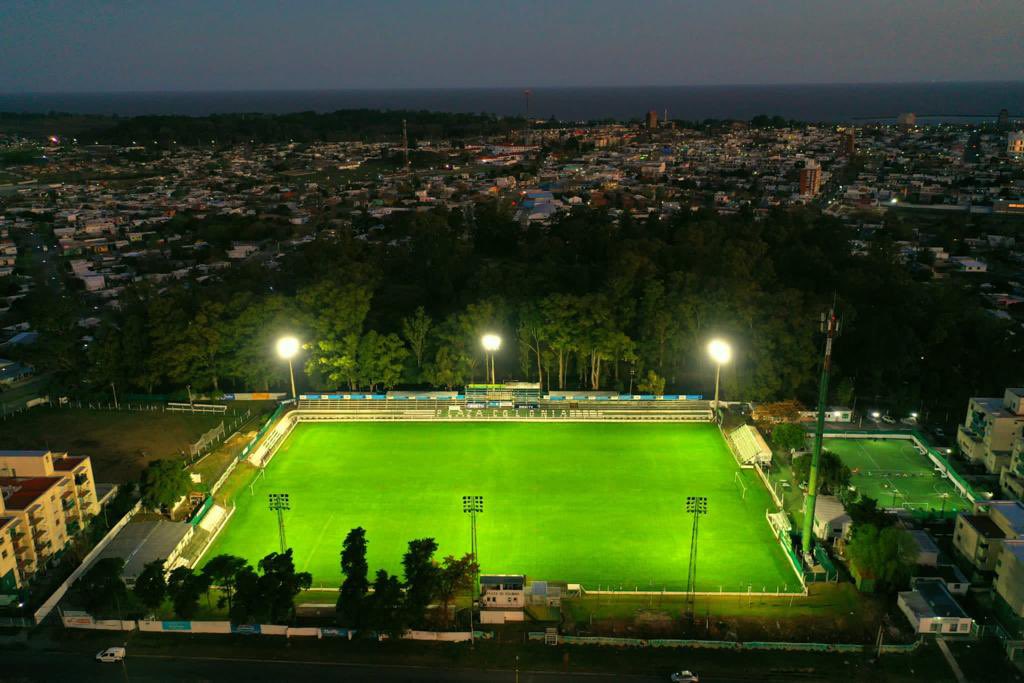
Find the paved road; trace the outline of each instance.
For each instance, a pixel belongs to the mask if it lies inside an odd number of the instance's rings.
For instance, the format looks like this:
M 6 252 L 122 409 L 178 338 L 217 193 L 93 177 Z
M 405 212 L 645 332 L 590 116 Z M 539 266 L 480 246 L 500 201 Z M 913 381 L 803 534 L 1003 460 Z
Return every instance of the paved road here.
M 516 680 L 514 672 L 456 669 L 440 670 L 423 667 L 399 666 L 372 666 L 314 662 L 285 662 L 269 659 L 236 659 L 188 656 L 187 651 L 178 656 L 129 654 L 124 667 L 119 664 L 102 664 L 95 662 L 87 655 L 69 653 L 14 651 L 6 650 L 1 655 L 0 681 L 13 683 L 21 681 L 106 681 L 110 682 L 183 681 L 271 681 L 278 683 L 292 680 L 391 683 L 452 682 L 511 683 Z M 629 683 L 652 683 L 665 681 L 662 677 L 601 674 L 561 674 L 523 671 L 518 678 L 523 683 L 579 683 L 609 681 Z

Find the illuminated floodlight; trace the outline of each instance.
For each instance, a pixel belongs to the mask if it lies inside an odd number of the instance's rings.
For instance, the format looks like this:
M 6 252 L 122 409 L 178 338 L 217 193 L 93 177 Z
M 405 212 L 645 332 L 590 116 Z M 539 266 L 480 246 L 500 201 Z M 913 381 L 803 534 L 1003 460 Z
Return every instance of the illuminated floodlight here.
M 294 337 L 288 336 L 278 340 L 276 348 L 279 356 L 283 359 L 289 360 L 295 357 L 298 352 L 300 347 L 300 343 L 298 339 Z
M 880 412 L 874 410 L 871 414 L 872 418 L 877 419 L 879 419 L 881 416 Z
M 718 364 L 721 365 L 729 363 L 732 357 L 732 349 L 729 343 L 720 339 L 714 339 L 708 345 L 707 350 L 712 359 Z
M 494 352 L 500 349 L 501 343 L 501 339 L 498 335 L 492 334 L 487 334 L 482 337 L 482 344 L 485 350 L 489 352 Z
M 918 413 L 916 412 L 911 412 L 910 415 L 911 418 L 917 419 L 918 417 Z

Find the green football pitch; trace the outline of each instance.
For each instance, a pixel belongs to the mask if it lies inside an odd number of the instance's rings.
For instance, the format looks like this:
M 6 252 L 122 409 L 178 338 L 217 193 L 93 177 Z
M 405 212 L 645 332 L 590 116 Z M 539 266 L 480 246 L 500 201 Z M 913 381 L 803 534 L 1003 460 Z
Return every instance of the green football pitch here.
M 686 590 L 692 521 L 684 509 L 686 496 L 706 495 L 709 508 L 699 527 L 697 589 L 704 591 L 798 591 L 799 583 L 764 516 L 771 500 L 754 472 L 739 470 L 717 428 L 711 424 L 506 423 L 366 423 L 298 424 L 251 489 L 245 488 L 236 497 L 237 510 L 205 557 L 229 552 L 252 561 L 280 548 L 276 517 L 268 508 L 268 493 L 289 493 L 291 509 L 285 513 L 286 535 L 298 569 L 312 573 L 315 586 L 335 587 L 340 583 L 339 551 L 346 532 L 357 525 L 367 529 L 369 568 L 399 573 L 408 540 L 433 536 L 439 544 L 438 557 L 463 554 L 469 551 L 470 521 L 462 509 L 462 495 L 482 495 L 485 507 L 477 522 L 481 572 L 525 574 L 532 579 L 581 583 L 588 589 Z
M 948 478 L 935 471 L 932 461 L 918 450 L 913 441 L 905 439 L 827 438 L 823 446 L 837 455 L 852 470 L 851 483 L 860 494 L 877 500 L 880 507 L 901 507 L 911 510 L 953 513 L 972 507 Z

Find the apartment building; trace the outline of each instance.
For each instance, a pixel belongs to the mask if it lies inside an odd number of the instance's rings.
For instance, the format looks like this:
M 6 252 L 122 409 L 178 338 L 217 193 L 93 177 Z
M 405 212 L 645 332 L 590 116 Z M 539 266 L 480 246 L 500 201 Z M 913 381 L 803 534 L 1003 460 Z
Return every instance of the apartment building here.
M 67 454 L 41 450 L 0 451 L 0 564 L 0 593 L 9 593 L 21 586 L 26 578 L 42 568 L 49 559 L 61 551 L 72 537 L 83 529 L 88 519 L 100 511 L 89 457 L 72 457 Z
M 1011 542 L 1021 536 L 1024 531 L 1024 503 L 1017 501 L 992 501 L 977 505 L 973 514 L 961 514 L 957 517 L 954 535 L 954 548 L 980 572 L 994 572 L 1006 539 Z
M 1010 465 L 1013 443 L 1021 434 L 1024 427 L 1024 388 L 1007 388 L 1002 398 L 990 398 L 976 397 L 969 399 L 968 410 L 963 424 L 958 426 L 957 443 L 961 452 L 972 462 L 983 464 L 990 473 L 997 474 Z
M 1001 540 L 1001 548 L 995 567 L 996 577 L 993 585 L 998 596 L 1005 601 L 1017 616 L 1024 617 L 1024 539 Z

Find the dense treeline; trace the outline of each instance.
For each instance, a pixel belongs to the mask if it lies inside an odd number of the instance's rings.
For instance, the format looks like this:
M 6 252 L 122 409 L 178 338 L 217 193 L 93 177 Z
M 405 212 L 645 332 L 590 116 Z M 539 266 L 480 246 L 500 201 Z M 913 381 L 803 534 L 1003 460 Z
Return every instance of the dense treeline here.
M 366 109 L 352 109 L 328 113 L 304 112 L 285 114 L 222 114 L 198 117 L 182 116 L 140 116 L 118 120 L 109 128 L 95 133 L 96 141 L 128 145 L 134 141 L 157 142 L 164 145 L 174 142 L 181 145 L 209 145 L 213 140 L 218 144 L 328 141 L 400 141 L 403 119 L 411 139 L 453 139 L 480 136 L 500 135 L 524 126 L 524 120 L 484 114 L 450 113 L 423 111 L 382 111 Z
M 356 229 L 313 242 L 283 256 L 277 269 L 256 261 L 232 270 L 214 284 L 188 280 L 162 287 L 138 286 L 122 295 L 122 309 L 104 319 L 87 351 L 77 348 L 68 298 L 44 301 L 45 288 L 27 301 L 44 336 L 35 359 L 87 390 L 106 391 L 110 384 L 145 392 L 183 387 L 211 390 L 285 388 L 286 371 L 272 349 L 279 334 L 294 333 L 307 343 L 301 364 L 309 378 L 299 383 L 316 389 L 421 386 L 449 387 L 484 378 L 480 334 L 493 330 L 506 340 L 498 358 L 498 378 L 540 379 L 547 388 L 654 389 L 709 394 L 714 376 L 703 347 L 711 335 L 731 337 L 737 357 L 722 373 L 725 396 L 753 400 L 793 398 L 814 402 L 819 366 L 818 316 L 836 296 L 845 328 L 836 346 L 832 401 L 849 405 L 856 398 L 897 414 L 921 409 L 959 414 L 967 396 L 997 392 L 1021 372 L 1020 342 L 1010 323 L 992 316 L 957 282 L 915 282 L 897 261 L 884 233 L 865 256 L 851 256 L 846 228 L 827 216 L 779 211 L 758 222 L 748 215 L 685 214 L 644 223 L 581 208 L 547 228 L 521 228 L 502 205 L 478 206 L 473 217 L 442 211 L 405 214 L 377 228 L 372 241 L 356 239 Z

